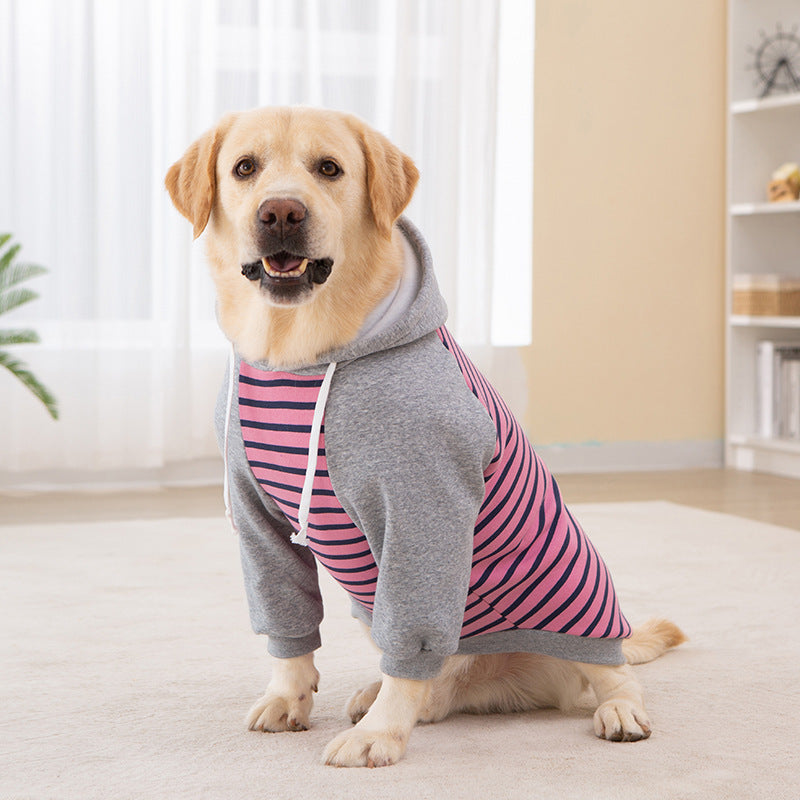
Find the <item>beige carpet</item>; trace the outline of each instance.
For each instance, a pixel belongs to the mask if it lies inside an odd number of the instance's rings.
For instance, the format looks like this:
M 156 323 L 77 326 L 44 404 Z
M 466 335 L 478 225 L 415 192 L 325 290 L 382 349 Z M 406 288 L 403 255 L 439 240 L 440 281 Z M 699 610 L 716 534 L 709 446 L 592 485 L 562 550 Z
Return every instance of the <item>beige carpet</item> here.
M 348 615 L 343 592 L 325 580 L 327 616 L 318 664 L 323 675 L 311 732 L 273 735 L 246 732 L 241 720 L 267 681 L 265 642 L 249 632 L 238 563 L 237 542 L 222 519 L 0 527 L 0 798 L 152 799 L 199 798 L 390 798 L 394 800 L 497 798 L 644 798 L 770 798 L 800 799 L 800 536 L 798 532 L 665 503 L 576 505 L 575 511 L 611 567 L 627 615 L 634 623 L 656 614 L 668 615 L 684 627 L 692 642 L 656 662 L 639 668 L 655 730 L 649 741 L 630 744 L 605 743 L 593 737 L 589 711 L 566 716 L 550 711 L 500 717 L 459 717 L 414 731 L 406 758 L 396 767 L 376 770 L 337 770 L 318 763 L 325 744 L 346 724 L 341 708 L 352 690 L 376 677 L 376 656 Z

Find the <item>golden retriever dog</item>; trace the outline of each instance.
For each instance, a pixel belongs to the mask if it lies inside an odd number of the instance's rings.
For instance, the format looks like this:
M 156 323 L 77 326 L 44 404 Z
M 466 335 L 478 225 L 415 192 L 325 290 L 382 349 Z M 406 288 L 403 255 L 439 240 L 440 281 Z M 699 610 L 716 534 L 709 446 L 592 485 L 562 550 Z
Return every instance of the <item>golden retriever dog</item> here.
M 328 569 L 351 596 L 354 616 L 367 625 L 381 653 L 382 679 L 353 695 L 346 710 L 354 725 L 334 739 L 323 754 L 325 763 L 338 766 L 387 766 L 400 760 L 416 722 L 436 722 L 451 714 L 513 712 L 545 707 L 570 709 L 590 690 L 595 696 L 594 733 L 612 742 L 644 740 L 652 732 L 640 686 L 630 665 L 649 661 L 685 640 L 673 623 L 656 619 L 632 631 L 622 615 L 606 567 L 562 501 L 556 485 L 504 405 L 445 329 L 445 313 L 422 237 L 403 216 L 419 178 L 412 161 L 382 135 L 352 115 L 305 108 L 266 108 L 228 115 L 191 145 L 167 173 L 166 186 L 175 206 L 206 239 L 220 326 L 232 345 L 231 367 L 218 406 L 218 431 L 226 462 L 226 493 L 240 541 L 253 630 L 267 635 L 273 663 L 267 690 L 247 715 L 249 729 L 274 732 L 307 730 L 319 676 L 313 661 L 322 609 L 316 577 L 317 562 Z

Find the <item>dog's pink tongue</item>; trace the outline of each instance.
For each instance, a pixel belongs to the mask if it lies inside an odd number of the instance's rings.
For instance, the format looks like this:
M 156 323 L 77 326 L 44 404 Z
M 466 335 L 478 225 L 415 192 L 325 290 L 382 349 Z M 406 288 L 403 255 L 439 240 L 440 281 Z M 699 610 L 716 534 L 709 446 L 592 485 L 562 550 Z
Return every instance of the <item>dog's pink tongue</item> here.
M 289 272 L 299 268 L 303 260 L 302 258 L 288 257 L 283 258 L 274 256 L 267 259 L 267 261 L 271 269 L 280 272 Z

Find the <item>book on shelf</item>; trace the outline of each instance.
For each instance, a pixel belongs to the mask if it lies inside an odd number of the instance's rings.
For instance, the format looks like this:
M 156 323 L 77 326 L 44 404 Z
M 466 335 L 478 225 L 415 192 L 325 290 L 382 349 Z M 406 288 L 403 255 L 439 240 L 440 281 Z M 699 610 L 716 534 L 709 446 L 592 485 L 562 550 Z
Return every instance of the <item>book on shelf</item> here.
M 800 342 L 779 342 L 766 340 L 758 342 L 757 349 L 756 374 L 757 397 L 756 410 L 758 436 L 765 438 L 779 438 L 800 440 Z

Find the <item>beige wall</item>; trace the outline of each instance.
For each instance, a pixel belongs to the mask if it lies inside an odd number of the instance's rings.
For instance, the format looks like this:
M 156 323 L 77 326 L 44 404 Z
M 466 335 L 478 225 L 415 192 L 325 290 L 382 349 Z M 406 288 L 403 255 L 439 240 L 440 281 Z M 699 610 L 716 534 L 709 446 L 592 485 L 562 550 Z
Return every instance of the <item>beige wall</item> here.
M 725 0 L 537 0 L 535 84 L 534 314 L 533 345 L 521 352 L 528 378 L 527 427 L 535 443 L 706 441 L 723 437 L 724 304 Z

